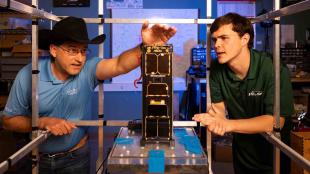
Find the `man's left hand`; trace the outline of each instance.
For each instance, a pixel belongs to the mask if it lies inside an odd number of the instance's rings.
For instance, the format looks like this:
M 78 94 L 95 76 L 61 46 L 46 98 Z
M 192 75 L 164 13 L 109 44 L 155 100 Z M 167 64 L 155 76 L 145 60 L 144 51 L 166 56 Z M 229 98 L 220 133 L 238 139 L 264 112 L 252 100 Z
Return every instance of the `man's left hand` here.
M 149 27 L 149 24 L 147 20 L 143 25 L 142 28 L 141 32 L 143 43 L 147 45 L 162 45 L 166 43 L 167 43 L 168 40 L 175 35 L 176 31 L 177 31 L 175 27 L 171 27 L 166 25 L 159 24 L 155 24 L 151 27 Z
M 228 119 L 225 116 L 225 112 L 224 112 L 220 110 L 212 104 L 211 107 L 207 113 L 195 114 L 193 118 L 192 119 L 198 122 L 200 122 L 206 126 L 207 126 L 208 130 L 216 134 L 223 136 L 226 132 L 230 132 L 231 130 L 231 126 Z
M 192 119 L 203 124 L 206 126 L 207 126 L 208 130 L 215 134 L 223 136 L 226 132 L 229 132 L 229 120 L 228 120 L 225 118 L 220 117 L 212 116 L 208 113 L 203 113 L 199 114 L 195 114 L 194 118 Z

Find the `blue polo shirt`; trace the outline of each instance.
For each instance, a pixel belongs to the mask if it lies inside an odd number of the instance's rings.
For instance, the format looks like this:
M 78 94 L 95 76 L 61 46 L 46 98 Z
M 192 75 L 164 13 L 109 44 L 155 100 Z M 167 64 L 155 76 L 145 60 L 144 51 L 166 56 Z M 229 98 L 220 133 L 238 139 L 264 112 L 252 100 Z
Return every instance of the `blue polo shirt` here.
M 61 81 L 56 79 L 51 70 L 51 59 L 48 57 L 39 60 L 39 69 L 40 71 L 38 84 L 39 116 L 48 116 L 71 120 L 87 120 L 91 119 L 90 110 L 90 100 L 94 89 L 98 83 L 96 76 L 96 65 L 102 59 L 95 57 L 87 60 L 83 68 L 79 74 L 75 76 L 71 76 L 67 81 Z M 31 117 L 31 110 L 32 106 L 31 99 L 31 63 L 22 68 L 19 72 L 14 82 L 3 114 L 9 116 L 24 115 Z M 71 134 L 62 136 L 50 136 L 45 142 L 40 145 L 40 152 L 49 153 L 54 153 L 66 151 L 75 146 L 86 133 L 86 127 L 77 127 Z

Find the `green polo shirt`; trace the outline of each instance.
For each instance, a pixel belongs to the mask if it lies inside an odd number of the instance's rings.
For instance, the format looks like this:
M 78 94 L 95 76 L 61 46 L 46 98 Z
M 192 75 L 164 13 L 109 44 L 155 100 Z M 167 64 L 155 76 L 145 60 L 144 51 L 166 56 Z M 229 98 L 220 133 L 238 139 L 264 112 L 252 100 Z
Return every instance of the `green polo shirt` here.
M 273 115 L 274 80 L 274 67 L 271 56 L 265 53 L 254 50 L 251 50 L 250 63 L 250 67 L 246 78 L 242 80 L 237 77 L 227 64 L 220 64 L 216 61 L 212 62 L 210 76 L 210 81 L 211 99 L 212 103 L 216 103 L 224 101 L 230 119 L 244 119 L 267 114 Z M 233 144 L 233 153 L 235 172 L 238 173 L 272 173 L 272 167 L 273 161 L 272 154 L 273 146 L 268 142 L 259 134 L 246 134 L 234 133 Z M 289 127 L 290 117 L 293 113 L 293 101 L 292 88 L 289 76 L 289 72 L 286 66 L 281 65 L 280 76 L 280 112 L 281 116 L 286 117 L 286 121 L 285 128 L 282 129 L 282 137 L 289 137 Z

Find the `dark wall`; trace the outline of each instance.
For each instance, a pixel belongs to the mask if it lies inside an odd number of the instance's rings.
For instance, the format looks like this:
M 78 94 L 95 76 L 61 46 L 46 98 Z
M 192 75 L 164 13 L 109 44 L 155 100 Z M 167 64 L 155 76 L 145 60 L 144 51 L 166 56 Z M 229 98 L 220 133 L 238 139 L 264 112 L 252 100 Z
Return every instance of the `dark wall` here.
M 308 28 L 310 31 L 310 10 L 308 10 L 306 11 L 292 15 L 284 17 L 281 18 L 281 24 L 294 24 L 295 26 L 295 39 L 299 42 L 300 42 L 304 43 L 306 39 L 306 32 Z
M 309 10 L 298 13 L 282 17 L 280 23 L 283 24 L 290 24 L 295 25 L 295 40 L 296 40 L 300 43 L 305 43 L 306 37 L 306 30 L 310 28 L 310 20 L 308 20 L 310 17 L 310 10 Z M 256 9 L 257 15 L 264 9 L 270 12 L 273 8 L 273 1 L 269 0 L 256 0 Z M 260 26 L 260 24 L 258 24 L 256 28 L 256 33 L 257 41 L 262 41 L 262 44 L 257 44 L 257 49 L 263 50 L 264 47 L 266 43 L 265 44 L 266 33 L 265 29 Z M 269 42 L 270 48 L 272 51 L 273 37 L 273 32 L 271 27 L 269 30 Z M 282 0 L 282 4 L 286 2 Z
M 260 23 L 256 23 L 256 36 L 255 34 L 256 42 L 256 49 L 261 50 L 265 50 L 265 46 L 266 47 L 268 48 L 268 45 L 266 45 L 266 41 L 269 41 L 269 47 L 270 49 L 268 50 L 272 50 L 272 43 L 273 38 L 272 31 L 272 27 L 270 28 L 265 28 L 261 27 Z M 270 11 L 273 9 L 273 1 L 269 0 L 257 0 L 256 3 L 256 14 L 257 16 L 261 14 L 263 10 Z

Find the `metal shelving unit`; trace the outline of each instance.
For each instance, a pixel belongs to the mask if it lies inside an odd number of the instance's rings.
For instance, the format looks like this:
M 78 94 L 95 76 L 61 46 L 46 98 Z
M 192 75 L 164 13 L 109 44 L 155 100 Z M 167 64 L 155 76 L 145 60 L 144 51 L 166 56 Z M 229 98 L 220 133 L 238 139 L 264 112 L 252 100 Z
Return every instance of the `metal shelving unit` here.
M 4 7 L 23 13 L 28 14 L 32 16 L 32 70 L 33 68 L 32 82 L 33 86 L 32 91 L 32 114 L 32 127 L 37 129 L 38 109 L 37 81 L 38 77 L 37 64 L 38 57 L 37 52 L 37 42 L 38 30 L 37 23 L 38 19 L 46 19 L 55 21 L 59 21 L 61 17 L 55 15 L 44 11 L 37 8 L 37 0 L 32 1 L 33 6 L 26 5 L 13 0 L 0 0 L 0 6 Z M 279 132 L 261 134 L 275 146 L 275 152 L 276 156 L 274 173 L 279 173 L 279 150 L 283 151 L 288 156 L 308 171 L 310 171 L 310 162 L 304 158 L 279 140 Z M 103 153 L 103 126 L 126 126 L 129 121 L 122 121 L 104 120 L 103 103 L 103 85 L 99 87 L 99 104 L 102 108 L 99 107 L 98 113 L 99 117 L 99 121 L 77 121 L 76 124 L 82 126 L 99 126 L 99 153 Z M 279 4 L 280 0 L 275 0 L 274 10 L 270 12 L 252 19 L 252 22 L 259 22 L 270 19 L 280 20 L 280 17 L 297 13 L 310 9 L 310 0 L 306 0 L 296 4 L 280 9 Z M 276 24 L 274 28 L 275 44 L 274 42 L 275 78 L 276 83 L 275 90 L 275 100 L 274 119 L 276 123 L 275 129 L 279 129 L 279 101 L 280 93 L 279 77 L 280 43 L 280 25 Z M 33 132 L 33 140 L 25 147 L 0 164 L 0 173 L 3 173 L 25 155 L 33 149 L 37 149 L 36 147 L 48 137 L 49 133 L 35 130 Z M 210 49 L 211 45 L 209 29 L 214 20 L 211 17 L 211 0 L 206 0 L 207 9 L 207 19 L 149 19 L 150 23 L 163 23 L 170 24 L 175 23 L 198 24 L 202 24 L 207 25 L 207 34 L 208 38 L 207 42 L 208 48 L 208 56 L 210 61 Z M 135 23 L 143 23 L 144 19 L 124 19 L 104 18 L 103 8 L 104 0 L 99 0 L 99 13 L 98 18 L 85 18 L 86 23 L 95 23 L 99 24 L 99 34 L 103 33 L 103 24 L 118 23 L 126 23 L 130 24 Z M 209 173 L 213 173 L 211 169 L 211 133 L 207 132 L 207 145 L 209 169 Z M 97 162 L 97 171 L 99 172 L 103 170 L 98 168 L 102 162 L 102 155 L 99 155 Z M 103 46 L 99 45 L 99 56 L 103 57 L 104 53 Z M 33 150 L 33 154 L 35 155 L 34 162 L 37 162 L 38 158 L 37 150 Z M 207 109 L 211 102 L 209 97 L 207 97 Z M 190 124 L 183 124 L 183 126 L 193 126 L 196 124 L 191 122 Z M 37 173 L 37 164 L 32 173 Z M 209 94 L 209 89 L 207 86 L 207 94 Z

